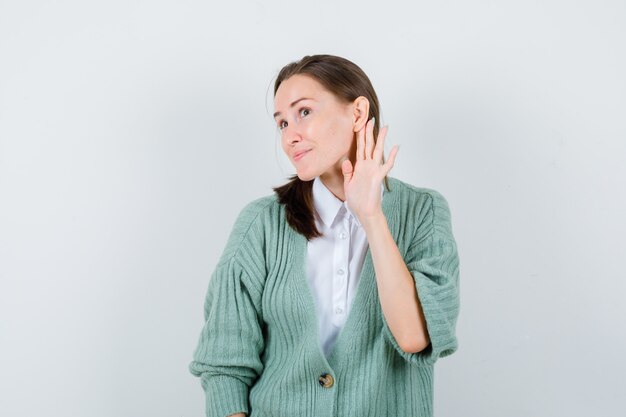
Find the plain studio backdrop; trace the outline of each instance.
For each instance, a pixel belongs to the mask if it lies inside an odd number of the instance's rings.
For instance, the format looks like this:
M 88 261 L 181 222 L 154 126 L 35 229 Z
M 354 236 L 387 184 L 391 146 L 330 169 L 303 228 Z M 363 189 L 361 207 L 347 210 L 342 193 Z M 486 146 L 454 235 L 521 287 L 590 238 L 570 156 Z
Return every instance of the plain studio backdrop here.
M 203 323 L 203 302 L 209 278 L 240 209 L 251 200 L 268 194 L 296 171 L 283 153 L 274 120 L 272 84 L 280 67 L 307 54 L 330 53 L 355 61 L 369 75 L 382 103 L 381 123 L 390 125 L 384 153 L 401 144 L 391 176 L 440 191 L 449 202 L 460 255 L 461 299 L 457 352 L 436 364 L 435 409 L 436 417 L 624 416 L 625 324 L 626 148 L 626 4 L 622 1 L 441 1 L 437 2 L 289 1 L 0 1 L 0 416 L 187 417 L 204 415 L 204 392 L 188 369 Z

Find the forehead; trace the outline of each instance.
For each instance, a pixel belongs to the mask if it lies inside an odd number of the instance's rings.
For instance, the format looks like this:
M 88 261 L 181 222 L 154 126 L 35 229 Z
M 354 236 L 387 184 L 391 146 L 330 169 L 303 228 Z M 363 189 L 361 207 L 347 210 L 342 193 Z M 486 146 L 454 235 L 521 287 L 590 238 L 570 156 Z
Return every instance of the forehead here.
M 331 94 L 326 90 L 322 84 L 315 79 L 309 76 L 300 74 L 296 74 L 281 82 L 281 83 L 276 93 L 274 100 L 276 110 L 283 110 L 283 106 L 286 109 L 289 103 L 302 97 L 307 97 L 317 99 L 323 98 Z

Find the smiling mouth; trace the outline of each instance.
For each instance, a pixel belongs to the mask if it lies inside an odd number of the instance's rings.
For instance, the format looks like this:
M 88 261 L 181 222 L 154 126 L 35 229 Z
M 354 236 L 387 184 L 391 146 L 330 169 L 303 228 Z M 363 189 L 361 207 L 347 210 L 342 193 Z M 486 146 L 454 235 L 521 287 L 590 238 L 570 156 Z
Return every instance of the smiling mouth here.
M 294 160 L 297 161 L 301 159 L 303 157 L 309 152 L 311 151 L 309 150 L 306 151 L 301 153 L 300 153 L 294 157 Z

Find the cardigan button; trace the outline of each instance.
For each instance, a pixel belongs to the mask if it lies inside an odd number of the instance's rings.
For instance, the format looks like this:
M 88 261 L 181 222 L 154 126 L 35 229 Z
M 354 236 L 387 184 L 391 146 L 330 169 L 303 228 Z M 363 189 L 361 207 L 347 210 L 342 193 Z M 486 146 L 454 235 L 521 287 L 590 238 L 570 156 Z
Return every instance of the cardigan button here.
M 334 378 L 329 374 L 324 373 L 326 374 L 322 374 L 319 378 L 319 383 L 322 387 L 327 388 L 328 388 L 332 387 L 334 383 Z

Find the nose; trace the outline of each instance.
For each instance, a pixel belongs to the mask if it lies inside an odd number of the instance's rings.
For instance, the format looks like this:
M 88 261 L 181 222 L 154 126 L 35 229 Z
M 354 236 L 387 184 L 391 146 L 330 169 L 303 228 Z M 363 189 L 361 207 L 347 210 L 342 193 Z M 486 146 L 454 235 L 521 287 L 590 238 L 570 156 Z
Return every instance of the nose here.
M 292 145 L 302 140 L 302 137 L 297 127 L 292 127 L 291 124 L 289 125 L 283 129 L 283 133 L 284 137 L 289 145 Z

